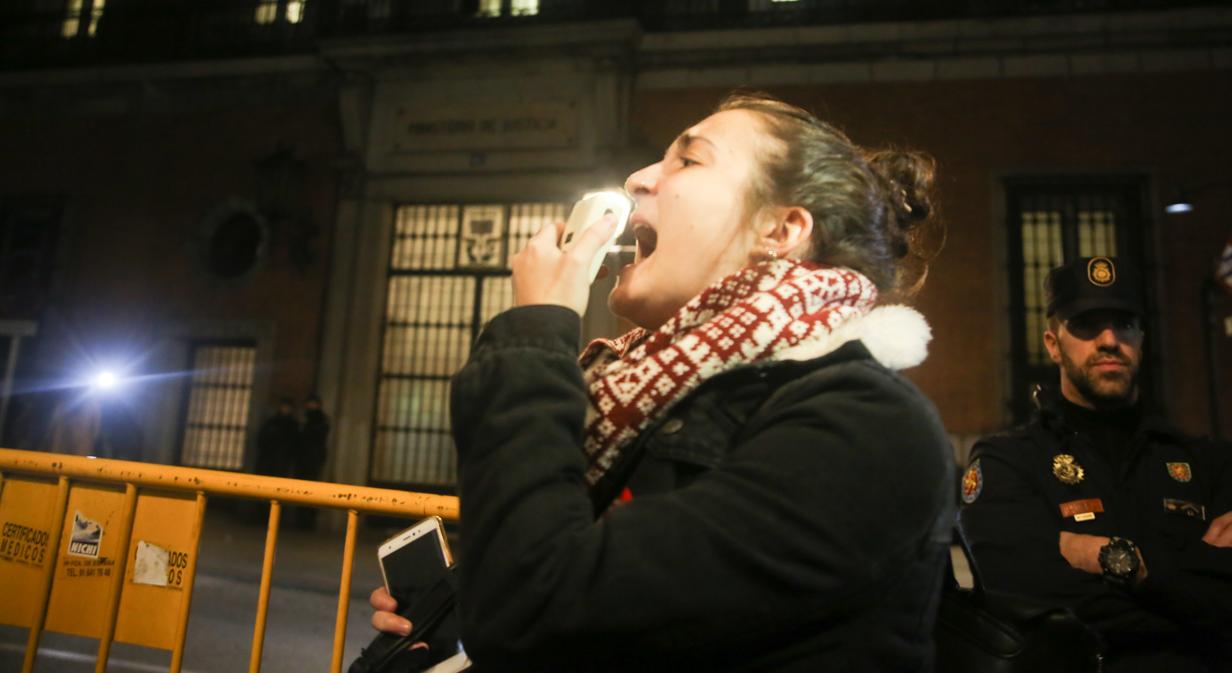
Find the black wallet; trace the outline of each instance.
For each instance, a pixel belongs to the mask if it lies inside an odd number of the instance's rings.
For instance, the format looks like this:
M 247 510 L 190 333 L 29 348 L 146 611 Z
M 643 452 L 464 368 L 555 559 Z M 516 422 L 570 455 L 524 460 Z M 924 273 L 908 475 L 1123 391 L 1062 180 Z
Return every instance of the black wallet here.
M 454 609 L 457 589 L 453 567 L 450 570 L 407 605 L 399 608 L 398 613 L 412 622 L 413 630 L 411 635 L 403 636 L 381 633 L 366 647 L 348 669 L 348 673 L 379 673 L 396 670 L 390 667 L 406 653 L 412 643 L 428 640 L 439 625 Z M 423 667 L 410 661 L 398 666 L 409 665 L 413 671 Z M 423 665 L 430 663 L 425 649 Z

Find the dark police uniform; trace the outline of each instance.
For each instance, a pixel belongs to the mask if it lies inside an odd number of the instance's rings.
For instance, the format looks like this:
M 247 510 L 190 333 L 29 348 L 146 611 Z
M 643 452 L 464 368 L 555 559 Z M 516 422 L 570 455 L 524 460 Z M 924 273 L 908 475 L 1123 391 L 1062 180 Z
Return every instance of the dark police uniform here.
M 1200 540 L 1211 519 L 1232 509 L 1232 449 L 1214 442 L 1186 437 L 1162 422 L 1148 417 L 1139 423 L 1119 460 L 1100 450 L 1089 434 L 1075 431 L 1076 424 L 1055 399 L 1048 402 L 1029 424 L 977 443 L 963 481 L 963 527 L 986 585 L 991 589 L 1024 594 L 1070 606 L 1101 633 L 1109 645 L 1109 670 L 1194 671 L 1232 669 L 1232 549 L 1212 547 Z M 1059 531 L 1130 539 L 1140 547 L 1148 575 L 1137 587 L 1123 587 L 1070 566 L 1059 552 Z
M 1232 671 L 1232 548 L 1218 548 L 1201 541 L 1212 519 L 1232 510 L 1232 447 L 1213 441 L 1189 437 L 1134 406 L 1097 411 L 1078 406 L 1054 391 L 1039 396 L 1039 409 L 1029 424 L 976 443 L 961 488 L 964 505 L 960 518 L 987 588 L 1021 594 L 1068 606 L 1100 632 L 1108 646 L 1107 670 L 1182 673 L 1190 671 Z M 1141 315 L 1136 278 L 1109 258 L 1083 258 L 1053 270 L 1048 277 L 1049 315 L 1066 320 L 1098 308 Z M 1102 562 L 1104 576 L 1071 567 L 1059 550 L 1060 532 L 1129 539 L 1141 553 L 1147 576 L 1139 582 L 1116 578 L 1114 565 Z

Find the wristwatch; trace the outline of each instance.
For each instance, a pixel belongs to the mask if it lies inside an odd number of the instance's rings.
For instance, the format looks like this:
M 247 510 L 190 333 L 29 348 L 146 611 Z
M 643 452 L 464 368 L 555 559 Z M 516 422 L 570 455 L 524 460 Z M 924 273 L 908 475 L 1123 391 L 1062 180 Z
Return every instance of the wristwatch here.
M 1105 579 L 1122 586 L 1129 586 L 1139 573 L 1140 563 L 1136 545 L 1130 540 L 1118 537 L 1111 537 L 1108 543 L 1101 547 L 1099 553 L 1099 562 Z

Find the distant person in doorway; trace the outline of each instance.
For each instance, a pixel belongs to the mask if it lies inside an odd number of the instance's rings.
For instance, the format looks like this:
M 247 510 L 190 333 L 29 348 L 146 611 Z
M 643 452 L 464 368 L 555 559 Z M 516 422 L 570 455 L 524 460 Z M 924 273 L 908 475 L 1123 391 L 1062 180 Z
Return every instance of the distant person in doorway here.
M 265 420 L 259 430 L 257 441 L 257 455 L 255 472 L 262 475 L 286 477 L 291 476 L 293 461 L 299 442 L 299 425 L 294 415 L 293 402 L 289 397 L 283 397 L 279 402 L 274 414 Z
M 63 395 L 56 402 L 51 414 L 47 436 L 46 448 L 52 452 L 75 455 L 87 456 L 93 454 L 95 441 L 101 426 L 101 407 L 95 398 Z
M 322 409 L 320 397 L 313 393 L 306 397 L 303 407 L 303 422 L 299 430 L 298 449 L 294 456 L 293 476 L 298 479 L 319 480 L 328 457 L 328 437 L 330 430 L 330 420 Z M 293 519 L 298 528 L 314 529 L 317 509 L 309 507 L 296 508 Z

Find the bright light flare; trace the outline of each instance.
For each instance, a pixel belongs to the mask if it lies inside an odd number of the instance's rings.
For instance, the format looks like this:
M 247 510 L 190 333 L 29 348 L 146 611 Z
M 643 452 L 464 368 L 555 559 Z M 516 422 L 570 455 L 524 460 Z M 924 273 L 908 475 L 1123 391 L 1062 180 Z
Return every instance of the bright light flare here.
M 115 388 L 119 384 L 119 379 L 113 371 L 103 370 L 94 375 L 91 381 L 91 385 L 94 389 L 102 391 L 107 391 Z

